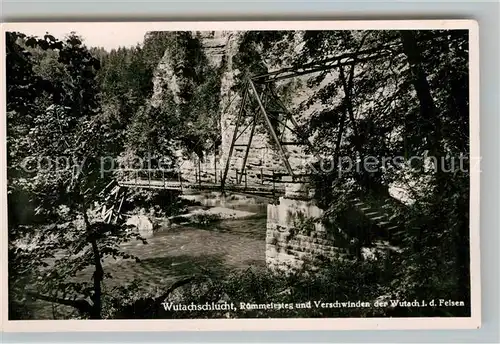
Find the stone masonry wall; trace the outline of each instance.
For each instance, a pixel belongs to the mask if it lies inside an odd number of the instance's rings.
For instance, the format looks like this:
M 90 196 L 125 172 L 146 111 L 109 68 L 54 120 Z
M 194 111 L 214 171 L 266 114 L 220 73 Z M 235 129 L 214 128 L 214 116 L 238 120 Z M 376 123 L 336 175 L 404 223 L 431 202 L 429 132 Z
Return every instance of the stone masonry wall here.
M 342 250 L 335 246 L 335 239 L 318 220 L 324 212 L 311 201 L 295 199 L 299 194 L 309 193 L 311 190 L 305 190 L 296 184 L 288 184 L 285 196 L 280 198 L 278 204 L 269 204 L 267 210 L 266 247 L 266 262 L 269 268 L 288 271 L 295 269 L 301 269 L 305 264 L 309 264 L 308 269 L 314 268 L 317 263 L 334 259 L 342 255 Z
M 313 266 L 317 263 L 323 260 L 329 260 L 336 257 L 341 253 L 340 249 L 335 246 L 335 241 L 322 225 L 318 223 L 309 225 L 303 225 L 309 220 L 315 219 L 321 216 L 322 212 L 319 208 L 308 201 L 289 199 L 283 197 L 279 199 L 279 204 L 269 204 L 267 212 L 266 253 L 266 262 L 269 267 L 282 270 L 299 269 L 307 263 Z

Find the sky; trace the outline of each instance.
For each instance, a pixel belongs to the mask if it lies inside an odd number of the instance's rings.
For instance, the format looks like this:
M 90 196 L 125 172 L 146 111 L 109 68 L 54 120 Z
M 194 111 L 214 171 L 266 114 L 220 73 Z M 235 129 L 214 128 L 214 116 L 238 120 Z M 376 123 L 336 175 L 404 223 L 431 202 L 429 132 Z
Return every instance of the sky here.
M 38 23 L 24 23 L 16 25 L 16 30 L 28 35 L 44 36 L 48 32 L 56 38 L 61 39 L 72 31 L 74 31 L 84 39 L 84 43 L 89 47 L 102 47 L 108 50 L 115 49 L 121 46 L 126 47 L 134 46 L 139 43 L 142 43 L 145 33 L 149 31 L 154 30 L 154 26 L 144 25 L 134 25 L 132 30 L 129 23 Z

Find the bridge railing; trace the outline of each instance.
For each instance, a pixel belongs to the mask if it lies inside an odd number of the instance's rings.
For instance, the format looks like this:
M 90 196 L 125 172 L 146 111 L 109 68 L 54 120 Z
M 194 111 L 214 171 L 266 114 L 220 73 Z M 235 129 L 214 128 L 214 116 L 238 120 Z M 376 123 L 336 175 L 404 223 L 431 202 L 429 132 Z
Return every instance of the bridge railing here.
M 147 186 L 152 188 L 181 189 L 185 187 L 195 187 L 210 186 L 214 188 L 221 185 L 222 171 L 213 169 L 196 170 L 169 171 L 160 169 L 138 169 L 136 170 L 130 170 L 123 173 L 119 181 L 123 184 L 139 186 Z M 256 172 L 252 171 L 246 171 L 242 172 L 236 168 L 230 170 L 226 182 L 226 186 L 234 187 L 237 186 L 244 189 L 251 188 L 258 188 L 279 189 L 279 185 L 283 183 L 282 178 L 285 174 L 272 171 L 264 172 L 263 168 Z
M 144 185 L 145 183 L 151 187 L 162 187 L 167 188 L 167 184 L 172 184 L 172 182 L 177 182 L 175 183 L 182 187 L 183 181 L 180 174 L 176 172 L 170 170 L 156 169 L 134 169 L 122 173 L 122 177 L 120 181 L 125 184 L 140 185 Z

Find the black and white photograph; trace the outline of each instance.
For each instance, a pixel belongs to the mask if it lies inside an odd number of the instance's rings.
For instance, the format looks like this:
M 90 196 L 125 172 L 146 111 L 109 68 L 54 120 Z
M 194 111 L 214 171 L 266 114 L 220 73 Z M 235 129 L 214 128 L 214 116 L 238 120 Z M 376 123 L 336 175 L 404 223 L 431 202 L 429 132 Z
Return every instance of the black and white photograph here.
M 6 186 L 3 198 L 4 301 L 3 312 L 9 325 L 37 323 L 37 328 L 61 328 L 69 320 L 89 327 L 118 323 L 113 320 L 137 320 L 131 328 L 154 326 L 163 329 L 225 328 L 248 322 L 251 329 L 288 327 L 292 329 L 323 328 L 364 328 L 398 328 L 398 321 L 412 328 L 449 327 L 475 328 L 480 326 L 479 235 L 479 132 L 477 23 L 463 21 L 171 23 L 12 23 L 3 25 L 4 115 L 2 121 L 3 153 Z

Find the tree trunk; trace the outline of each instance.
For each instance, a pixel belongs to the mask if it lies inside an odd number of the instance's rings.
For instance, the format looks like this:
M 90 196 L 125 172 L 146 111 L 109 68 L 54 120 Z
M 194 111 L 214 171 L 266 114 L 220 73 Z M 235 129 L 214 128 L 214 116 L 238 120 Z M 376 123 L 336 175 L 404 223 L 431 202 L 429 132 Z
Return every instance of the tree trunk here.
M 433 99 L 431 93 L 427 77 L 422 65 L 422 57 L 414 33 L 409 30 L 402 30 L 400 33 L 403 45 L 404 52 L 407 57 L 413 77 L 412 82 L 416 91 L 420 106 L 420 113 L 422 120 L 423 131 L 426 135 L 429 152 L 431 156 L 435 157 L 438 162 L 436 177 L 436 199 L 435 206 L 440 207 L 440 200 L 450 194 L 450 190 L 446 186 L 450 176 L 445 173 L 439 164 L 444 154 L 441 144 L 441 140 L 442 136 L 441 131 L 442 125 Z M 470 297 L 470 286 L 469 247 L 469 227 L 467 213 L 468 215 L 468 202 L 464 202 L 464 206 L 461 212 L 465 216 L 458 218 L 457 231 L 455 234 L 457 256 L 456 261 L 458 292 L 463 299 Z M 469 112 L 464 103 L 457 100 L 459 117 L 465 116 Z M 458 91 L 452 88 L 453 96 L 457 98 Z M 420 233 L 422 237 L 426 233 Z M 421 269 L 426 269 L 422 265 Z M 421 272 L 425 275 L 425 271 Z
M 339 73 L 340 79 L 342 83 L 345 95 L 344 98 L 345 107 L 349 116 L 349 118 L 354 133 L 355 139 L 355 143 L 356 149 L 362 157 L 362 147 L 361 140 L 355 120 L 354 115 L 354 111 L 352 103 L 351 95 L 353 79 L 352 71 L 348 81 L 346 78 L 343 67 L 339 68 Z M 351 69 L 354 70 L 354 64 Z
M 93 276 L 94 294 L 92 295 L 92 299 L 93 305 L 91 310 L 90 319 L 101 319 L 101 309 L 102 307 L 101 302 L 102 292 L 101 283 L 103 279 L 104 275 L 103 268 L 101 262 L 101 257 L 95 236 L 86 211 L 85 205 L 83 214 L 87 233 L 88 235 L 88 239 L 92 247 L 93 254 L 94 258 L 94 262 L 95 270 Z
M 412 82 L 417 94 L 420 106 L 421 127 L 420 129 L 425 135 L 429 156 L 434 158 L 438 165 L 434 167 L 436 172 L 435 179 L 435 193 L 437 197 L 437 204 L 446 194 L 446 189 L 449 175 L 444 170 L 442 163 L 442 158 L 445 154 L 441 145 L 442 133 L 442 124 L 437 112 L 425 71 L 422 65 L 422 57 L 414 33 L 409 30 L 400 30 L 404 52 L 407 57 L 412 75 Z
M 412 75 L 412 82 L 417 94 L 420 105 L 420 113 L 422 120 L 423 131 L 427 136 L 429 150 L 432 156 L 440 155 L 441 151 L 440 145 L 441 135 L 441 124 L 439 119 L 437 113 L 430 89 L 426 74 L 422 66 L 422 62 L 421 53 L 418 47 L 416 39 L 413 32 L 409 30 L 400 30 L 404 52 L 407 57 Z

